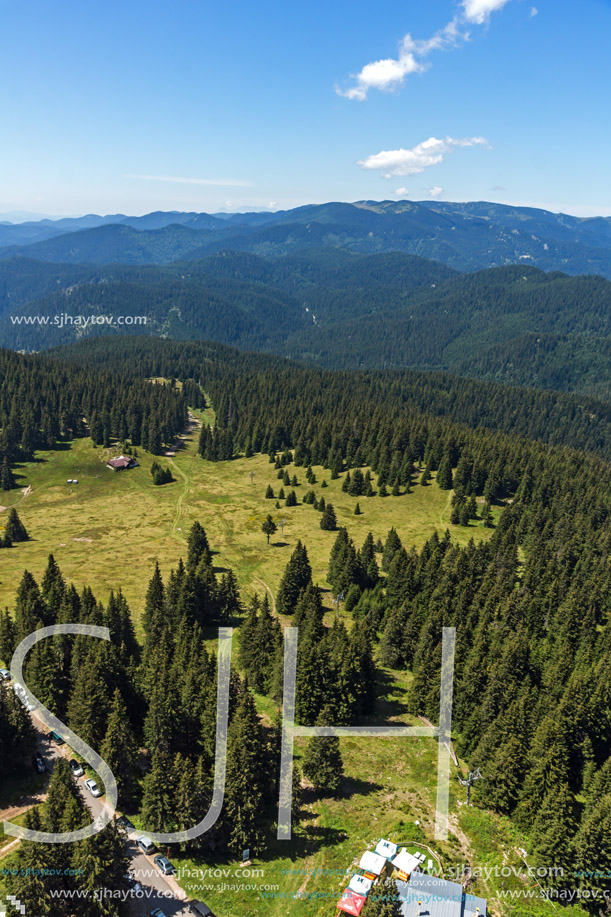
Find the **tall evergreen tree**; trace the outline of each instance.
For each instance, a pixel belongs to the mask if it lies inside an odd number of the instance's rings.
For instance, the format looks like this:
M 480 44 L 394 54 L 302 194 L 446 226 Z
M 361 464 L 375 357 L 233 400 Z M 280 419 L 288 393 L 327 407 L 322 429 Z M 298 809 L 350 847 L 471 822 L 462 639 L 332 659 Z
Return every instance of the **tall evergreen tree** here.
M 137 779 L 136 769 L 138 756 L 138 746 L 134 736 L 134 730 L 128 716 L 126 708 L 118 688 L 114 693 L 110 709 L 105 737 L 100 750 L 101 755 L 111 769 L 116 779 L 120 806 L 126 806 L 131 809 L 133 805 Z
M 301 593 L 312 581 L 312 573 L 306 548 L 299 540 L 284 571 L 279 587 L 276 602 L 277 609 L 280 614 L 289 615 L 294 613 L 296 604 Z
M 309 739 L 307 748 L 303 760 L 303 773 L 312 783 L 317 793 L 324 795 L 332 795 L 338 792 L 343 774 L 343 763 L 338 736 L 315 736 Z M 335 725 L 332 720 L 332 710 L 327 706 L 321 713 L 315 725 L 322 726 Z

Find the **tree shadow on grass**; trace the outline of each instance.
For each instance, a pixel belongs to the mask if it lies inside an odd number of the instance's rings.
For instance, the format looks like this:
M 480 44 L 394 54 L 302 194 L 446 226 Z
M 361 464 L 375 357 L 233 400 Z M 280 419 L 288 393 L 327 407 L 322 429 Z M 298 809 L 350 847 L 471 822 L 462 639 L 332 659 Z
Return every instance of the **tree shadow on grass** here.
M 297 819 L 293 819 L 291 840 L 287 841 L 282 841 L 275 838 L 270 842 L 266 850 L 260 854 L 258 858 L 261 862 L 272 861 L 282 857 L 294 862 L 311 856 L 321 849 L 327 847 L 331 847 L 346 841 L 347 832 L 337 828 L 310 824 L 305 825 L 297 823 Z
M 348 776 L 344 776 L 341 782 L 339 791 L 336 795 L 336 798 L 344 800 L 349 799 L 356 795 L 364 796 L 383 790 L 383 786 L 373 781 L 362 780 Z
M 375 713 L 362 718 L 361 725 L 374 726 L 396 726 L 402 724 L 397 722 L 398 718 L 408 713 L 406 693 L 404 688 L 396 683 L 388 672 L 382 669 L 378 669 L 376 681 L 376 709 Z
M 277 548 L 281 548 L 289 546 L 289 542 L 278 541 L 273 543 L 269 546 Z

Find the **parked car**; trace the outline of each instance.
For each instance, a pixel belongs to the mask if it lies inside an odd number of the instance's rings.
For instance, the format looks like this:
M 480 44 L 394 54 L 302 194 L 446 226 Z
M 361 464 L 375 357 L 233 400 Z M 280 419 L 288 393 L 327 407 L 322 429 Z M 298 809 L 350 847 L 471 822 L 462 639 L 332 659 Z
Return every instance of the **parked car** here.
M 15 694 L 28 711 L 31 712 L 35 709 L 34 705 L 30 703 L 28 699 L 24 687 L 18 683 L 16 681 L 13 685 L 13 689 Z
M 94 779 L 91 778 L 85 781 L 85 786 L 88 790 L 94 797 L 98 797 L 102 796 L 102 792 Z
M 137 840 L 137 844 L 140 848 L 145 854 L 149 854 L 153 853 L 156 848 L 152 840 L 146 836 L 142 835 Z
M 205 903 L 193 900 L 188 904 L 188 908 L 189 912 L 195 914 L 200 916 L 198 917 L 214 917 L 213 913 L 210 909 Z
M 133 830 L 135 826 L 128 816 L 123 815 L 118 818 L 117 822 L 119 826 L 123 828 L 127 831 Z
M 4 668 L 3 668 L 1 669 L 0 670 L 0 679 L 4 681 L 8 681 L 11 680 L 11 675 L 10 671 Z
M 64 740 L 58 733 L 54 731 L 49 731 L 49 737 L 53 743 L 59 746 L 64 744 Z
M 45 773 L 47 769 L 45 762 L 42 756 L 38 751 L 32 757 L 32 763 L 36 770 L 40 774 Z
M 138 893 L 143 890 L 141 884 L 131 872 L 128 872 L 124 877 L 127 883 L 131 890 L 135 893 Z
M 171 875 L 175 873 L 175 869 L 167 857 L 160 854 L 153 859 L 155 864 L 161 871 L 165 875 Z
M 84 775 L 84 770 L 81 764 L 75 759 L 70 759 L 68 762 L 74 776 L 76 777 L 80 777 Z

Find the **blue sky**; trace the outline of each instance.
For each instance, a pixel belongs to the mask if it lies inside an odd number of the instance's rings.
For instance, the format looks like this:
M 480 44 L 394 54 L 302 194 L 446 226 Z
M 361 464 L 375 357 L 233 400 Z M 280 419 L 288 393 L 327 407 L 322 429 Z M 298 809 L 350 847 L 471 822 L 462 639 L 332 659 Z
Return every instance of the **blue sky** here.
M 69 0 L 0 0 L 0 212 L 24 210 L 60 215 L 93 212 L 143 213 L 155 209 L 201 210 L 283 208 L 327 200 L 400 199 L 491 200 L 544 207 L 582 215 L 611 214 L 609 89 L 611 85 L 611 0 L 385 0 L 377 5 L 361 0 L 310 0 L 306 3 L 241 0 L 104 0 L 103 4 Z

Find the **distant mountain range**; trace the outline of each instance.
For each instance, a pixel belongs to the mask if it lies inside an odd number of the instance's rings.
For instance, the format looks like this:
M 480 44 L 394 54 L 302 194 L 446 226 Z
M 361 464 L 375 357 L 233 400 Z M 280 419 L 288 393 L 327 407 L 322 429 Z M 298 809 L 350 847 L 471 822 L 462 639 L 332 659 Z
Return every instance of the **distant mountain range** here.
M 0 258 L 23 257 L 59 263 L 128 264 L 166 264 L 180 260 L 197 260 L 225 249 L 274 258 L 310 249 L 344 249 L 369 255 L 397 251 L 432 259 L 464 272 L 519 263 L 572 274 L 596 273 L 611 278 L 611 217 L 582 218 L 541 210 L 489 203 L 413 202 L 364 202 L 304 206 L 290 211 L 224 214 L 157 212 L 134 218 L 123 214 L 0 224 Z
M 25 350 L 40 350 L 111 332 L 163 336 L 179 340 L 212 340 L 331 368 L 443 370 L 489 380 L 590 394 L 611 401 L 611 282 L 595 275 L 573 277 L 560 272 L 547 273 L 522 263 L 463 274 L 442 263 L 401 252 L 362 254 L 344 248 L 303 249 L 274 259 L 242 251 L 221 251 L 196 260 L 157 265 L 51 263 L 18 257 L 0 261 L 0 345 Z M 146 325 L 76 327 L 38 324 L 35 316 L 64 316 L 146 316 Z M 81 236 L 111 228 L 82 231 Z M 187 227 L 178 227 L 184 233 L 197 232 Z

